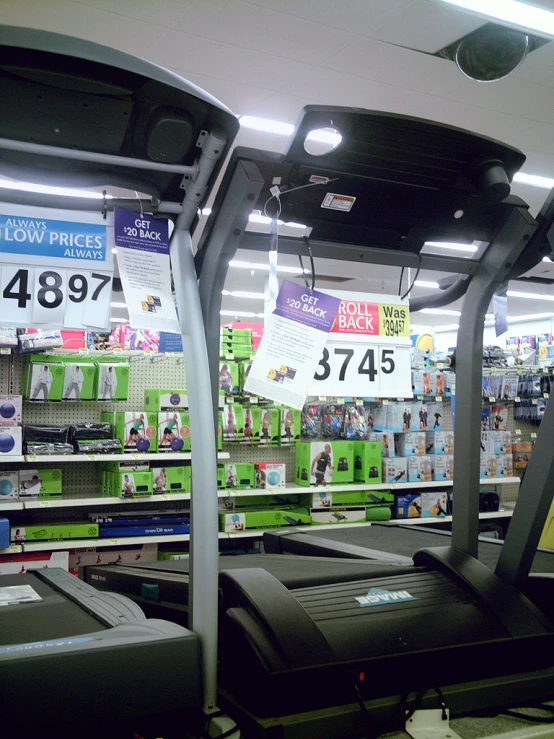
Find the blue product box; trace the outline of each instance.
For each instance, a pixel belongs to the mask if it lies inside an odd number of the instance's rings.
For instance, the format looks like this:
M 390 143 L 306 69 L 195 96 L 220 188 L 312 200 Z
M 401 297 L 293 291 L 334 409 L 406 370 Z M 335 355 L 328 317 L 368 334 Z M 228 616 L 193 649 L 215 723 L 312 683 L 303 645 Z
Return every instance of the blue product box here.
M 0 518 L 0 549 L 7 549 L 10 545 L 10 524 L 8 520 L 4 518 Z
M 421 518 L 421 494 L 412 494 L 410 495 L 395 495 L 395 501 L 393 511 L 393 517 L 398 519 L 409 518 Z
M 99 530 L 99 538 L 120 538 L 136 536 L 190 534 L 190 524 L 169 524 L 157 525 L 149 524 L 145 525 L 113 527 Z

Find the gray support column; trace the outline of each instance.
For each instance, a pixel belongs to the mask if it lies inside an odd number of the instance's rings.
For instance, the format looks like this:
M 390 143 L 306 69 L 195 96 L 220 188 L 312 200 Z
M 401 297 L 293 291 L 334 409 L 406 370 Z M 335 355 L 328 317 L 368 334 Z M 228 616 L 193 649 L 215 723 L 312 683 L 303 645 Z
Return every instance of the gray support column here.
M 209 370 L 205 339 L 190 233 L 175 227 L 171 242 L 171 258 L 182 337 L 191 426 L 194 430 L 191 440 L 192 474 L 191 519 L 191 585 L 189 598 L 192 605 L 190 626 L 201 638 L 204 697 L 204 710 L 209 713 L 216 707 L 217 685 L 218 553 L 218 512 L 216 439 L 212 416 L 212 395 L 208 380 Z
M 532 455 L 521 484 L 517 503 L 496 568 L 496 574 L 517 587 L 521 587 L 528 576 L 553 497 L 554 489 L 554 400 L 548 402 Z
M 454 462 L 452 545 L 472 556 L 477 557 L 479 514 L 479 488 L 482 355 L 484 318 L 496 288 L 505 281 L 510 270 L 536 229 L 536 223 L 525 208 L 514 208 L 495 240 L 489 245 L 469 286 L 464 299 L 457 337 L 456 358 L 455 453 Z
M 234 256 L 243 236 L 248 222 L 248 218 L 262 190 L 264 182 L 256 166 L 249 161 L 240 161 L 234 172 L 208 238 L 199 278 L 200 299 L 204 318 L 212 390 L 214 402 L 214 415 L 217 416 L 219 387 L 219 365 L 221 292 L 225 282 L 229 262 Z M 259 235 L 258 245 L 262 251 L 268 243 L 268 235 Z

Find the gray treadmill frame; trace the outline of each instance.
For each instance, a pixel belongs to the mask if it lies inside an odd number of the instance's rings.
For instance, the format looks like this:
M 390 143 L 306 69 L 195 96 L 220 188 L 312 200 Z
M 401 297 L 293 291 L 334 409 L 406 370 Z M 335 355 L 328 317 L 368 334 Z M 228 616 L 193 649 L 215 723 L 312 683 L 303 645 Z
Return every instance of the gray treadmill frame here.
M 210 421 L 213 402 L 210 386 L 204 381 L 209 372 L 207 349 L 193 255 L 190 229 L 197 214 L 198 206 L 211 184 L 212 174 L 227 143 L 225 131 L 214 129 L 205 137 L 200 157 L 194 165 L 171 165 L 144 160 L 1 138 L 0 149 L 64 159 L 100 163 L 112 168 L 117 166 L 182 174 L 189 177 L 181 202 L 161 202 L 157 199 L 115 199 L 106 201 L 87 199 L 77 202 L 75 198 L 13 191 L 1 191 L 0 201 L 32 206 L 42 206 L 102 212 L 102 208 L 125 207 L 139 211 L 178 215 L 170 243 L 170 251 L 179 315 L 187 317 L 180 322 L 183 347 L 185 376 L 189 393 L 190 419 L 195 431 L 191 444 L 192 475 L 190 552 L 191 560 L 191 594 L 190 627 L 200 638 L 202 655 L 203 711 L 208 714 L 217 712 L 217 622 L 218 582 L 217 449 L 216 426 Z M 38 49 L 115 66 L 180 89 L 231 115 L 231 111 L 206 92 L 171 72 L 141 59 L 107 47 L 58 34 L 16 28 L 16 43 L 9 27 L 0 27 L 0 42 L 25 48 Z M 214 496 L 204 494 L 206 490 L 214 490 Z M 205 454 L 211 447 L 213 454 Z

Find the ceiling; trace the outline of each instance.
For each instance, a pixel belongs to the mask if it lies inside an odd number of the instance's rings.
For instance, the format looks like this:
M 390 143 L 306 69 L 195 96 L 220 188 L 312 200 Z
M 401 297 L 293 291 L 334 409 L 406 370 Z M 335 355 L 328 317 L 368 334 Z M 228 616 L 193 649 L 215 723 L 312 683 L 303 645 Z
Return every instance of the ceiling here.
M 419 116 L 465 128 L 498 139 L 521 149 L 527 156 L 523 172 L 554 178 L 554 41 L 532 52 L 510 78 L 484 85 L 465 78 L 452 62 L 431 55 L 435 52 L 484 24 L 485 20 L 435 0 L 154 0 L 2 0 L 0 20 L 3 24 L 20 25 L 69 34 L 118 48 L 169 68 L 213 94 L 238 115 L 258 116 L 293 124 L 304 105 L 317 103 L 361 107 Z M 317 260 L 318 287 L 376 292 L 398 292 L 399 269 Z M 263 270 L 230 269 L 226 289 L 263 292 Z M 241 129 L 236 143 L 280 152 L 286 145 L 287 137 Z M 550 301 L 509 298 L 509 316 L 550 311 L 553 307 Z M 535 215 L 548 191 L 516 183 L 512 191 L 527 201 Z M 263 312 L 263 301 L 224 296 L 224 310 Z M 449 315 L 417 315 L 417 324 L 439 325 L 457 321 Z M 550 287 L 517 284 L 510 287 L 527 292 L 554 294 Z M 554 279 L 554 263 L 543 262 L 534 272 Z M 266 259 L 262 253 L 245 252 L 236 258 L 260 262 Z M 534 0 L 534 4 L 554 11 L 554 0 Z M 322 275 L 351 278 L 342 283 L 326 281 Z M 297 266 L 296 258 L 282 256 L 282 264 Z M 436 281 L 437 274 L 421 273 L 418 279 Z M 429 291 L 415 287 L 413 296 Z

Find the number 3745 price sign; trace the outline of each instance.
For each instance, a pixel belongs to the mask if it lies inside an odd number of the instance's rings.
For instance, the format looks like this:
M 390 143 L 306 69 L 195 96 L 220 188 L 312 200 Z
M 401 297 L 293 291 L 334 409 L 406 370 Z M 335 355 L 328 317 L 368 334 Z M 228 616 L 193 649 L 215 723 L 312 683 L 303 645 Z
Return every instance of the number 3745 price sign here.
M 412 393 L 410 355 L 411 347 L 408 303 L 395 296 L 375 295 L 326 291 L 330 294 L 341 298 L 341 304 L 318 366 L 309 394 L 314 396 L 327 395 L 369 397 L 410 397 Z
M 99 214 L 79 214 L 79 221 L 70 221 L 65 211 L 0 204 L 0 313 L 3 325 L 10 327 L 46 326 L 50 328 L 105 328 L 109 326 L 109 315 L 113 269 L 112 246 L 108 245 L 107 229 Z

